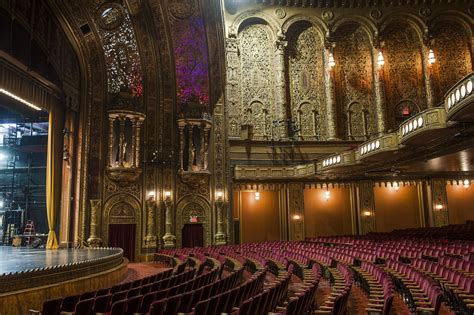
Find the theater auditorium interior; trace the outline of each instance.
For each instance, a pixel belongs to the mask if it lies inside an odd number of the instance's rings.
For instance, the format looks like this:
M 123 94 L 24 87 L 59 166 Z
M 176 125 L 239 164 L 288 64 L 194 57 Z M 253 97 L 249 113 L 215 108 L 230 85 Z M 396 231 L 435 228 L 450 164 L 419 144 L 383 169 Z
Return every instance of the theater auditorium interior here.
M 179 314 L 211 315 L 408 314 L 474 314 L 474 2 L 465 0 L 1 0 L 0 13 L 0 315 Z

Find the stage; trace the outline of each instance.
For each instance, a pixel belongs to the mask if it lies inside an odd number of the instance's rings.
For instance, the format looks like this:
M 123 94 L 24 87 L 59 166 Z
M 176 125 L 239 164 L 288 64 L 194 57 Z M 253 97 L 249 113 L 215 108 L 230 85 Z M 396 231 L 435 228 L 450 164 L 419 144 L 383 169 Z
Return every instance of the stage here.
M 122 280 L 126 272 L 128 262 L 123 256 L 123 250 L 119 248 L 94 248 L 49 250 L 4 246 L 0 246 L 0 314 L 19 314 L 29 307 L 40 308 L 44 300 L 61 296 L 74 294 L 112 285 Z M 16 310 L 11 311 L 13 301 Z

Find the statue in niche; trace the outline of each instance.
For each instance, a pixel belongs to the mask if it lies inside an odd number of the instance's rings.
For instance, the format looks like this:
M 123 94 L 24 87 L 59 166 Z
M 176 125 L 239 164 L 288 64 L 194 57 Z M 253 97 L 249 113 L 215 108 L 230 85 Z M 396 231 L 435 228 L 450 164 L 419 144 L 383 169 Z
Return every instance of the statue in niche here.
M 196 153 L 196 149 L 193 143 L 191 151 L 191 159 L 193 167 L 195 165 L 197 165 Z
M 117 165 L 122 166 L 124 166 L 124 162 L 127 162 L 127 141 L 126 143 L 124 134 L 121 134 L 119 140 L 119 145 L 118 147 L 115 161 Z

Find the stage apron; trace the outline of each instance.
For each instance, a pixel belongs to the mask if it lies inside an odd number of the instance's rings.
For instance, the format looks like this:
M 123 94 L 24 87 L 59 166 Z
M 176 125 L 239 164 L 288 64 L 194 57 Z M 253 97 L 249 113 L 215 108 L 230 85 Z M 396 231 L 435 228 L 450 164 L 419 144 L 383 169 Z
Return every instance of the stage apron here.
M 123 249 L 124 253 L 123 255 L 130 261 L 134 261 L 135 255 L 135 240 L 136 224 L 110 224 L 109 227 L 108 243 L 110 247 L 119 247 Z
M 187 248 L 196 247 L 203 247 L 204 245 L 203 235 L 204 231 L 202 224 L 186 224 L 183 226 L 182 233 L 182 247 L 189 247 Z

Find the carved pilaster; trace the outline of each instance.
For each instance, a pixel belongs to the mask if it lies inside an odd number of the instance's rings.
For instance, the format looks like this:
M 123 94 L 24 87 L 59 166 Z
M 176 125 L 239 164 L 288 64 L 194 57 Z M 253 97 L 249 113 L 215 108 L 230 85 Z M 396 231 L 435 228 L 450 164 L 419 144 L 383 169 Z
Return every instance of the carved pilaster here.
M 239 41 L 234 38 L 226 38 L 226 67 L 227 71 L 226 80 L 226 107 L 229 111 L 229 115 L 231 118 L 232 123 L 228 126 L 229 133 L 229 137 L 233 137 L 236 138 L 240 137 L 240 129 L 239 116 L 237 102 L 239 101 L 238 84 L 238 74 L 239 62 L 238 49 Z
M 225 204 L 224 197 L 222 196 L 216 196 L 216 202 L 215 202 L 217 218 L 217 232 L 214 237 L 215 245 L 225 245 L 227 242 L 227 237 L 225 233 L 224 232 L 224 226 L 223 213 Z
M 102 240 L 101 239 L 98 235 L 98 224 L 97 215 L 100 210 L 101 206 L 101 201 L 97 199 L 91 199 L 90 202 L 91 207 L 90 220 L 90 236 L 87 241 L 88 244 L 93 247 L 98 247 L 102 244 Z
M 430 208 L 431 214 L 432 226 L 437 227 L 443 226 L 449 224 L 449 220 L 447 199 L 446 186 L 446 181 L 443 179 L 432 179 L 431 184 L 431 203 Z
M 184 149 L 184 130 L 185 124 L 183 123 L 184 124 L 179 124 L 179 133 L 180 149 L 179 156 L 180 166 L 179 171 L 184 171 Z
M 134 167 L 136 167 L 136 158 L 135 160 L 137 141 L 137 134 L 136 130 L 137 124 L 137 120 L 135 119 L 133 120 L 132 121 L 132 128 L 133 132 L 132 137 L 132 156 L 131 160 L 132 160 L 131 166 Z
M 120 128 L 119 139 L 119 146 L 118 150 L 119 154 L 119 165 L 120 167 L 124 167 L 124 156 L 123 151 L 124 153 L 126 148 L 125 137 L 125 133 L 124 135 L 125 129 L 125 118 L 124 116 L 120 116 L 119 119 Z
M 299 183 L 291 183 L 288 187 L 288 200 L 289 222 L 289 240 L 294 241 L 300 241 L 304 240 L 304 196 L 303 185 Z
M 327 136 L 327 140 L 333 140 L 337 139 L 336 112 L 335 88 L 334 87 L 334 72 L 332 68 L 329 64 L 329 57 L 332 52 L 332 46 L 328 44 L 325 50 L 324 48 L 324 74 L 325 82 L 324 80 L 325 88 L 326 108 Z
M 421 48 L 421 53 L 423 73 L 423 77 L 425 86 L 426 99 L 427 103 L 427 108 L 431 108 L 435 105 L 434 102 L 434 94 L 432 86 L 432 66 L 428 61 L 429 49 L 429 40 L 425 40 L 424 43 Z
M 209 135 L 209 131 L 210 127 L 206 126 L 204 126 L 203 135 L 204 133 L 204 143 L 203 141 L 204 151 L 202 156 L 203 160 L 202 167 L 203 170 L 207 170 L 208 168 L 208 157 L 209 139 L 208 141 Z
M 113 117 L 109 117 L 109 124 L 108 147 L 109 157 L 108 162 L 108 166 L 110 169 L 113 165 L 114 158 L 113 155 L 113 143 L 114 123 L 114 119 Z
M 373 181 L 360 181 L 358 186 L 359 204 L 358 210 L 358 215 L 360 230 L 360 234 L 365 234 L 376 231 L 376 215 L 375 210 L 374 191 L 373 189 L 374 185 Z
M 164 244 L 164 248 L 174 248 L 175 246 L 176 237 L 172 234 L 172 228 L 173 224 L 172 219 L 172 203 L 170 197 L 166 197 L 164 202 L 165 208 L 165 234 L 163 237 Z
M 145 247 L 150 248 L 155 248 L 157 245 L 157 239 L 155 235 L 155 206 L 156 204 L 154 199 L 150 197 L 150 199 L 146 201 L 147 213 L 146 234 L 146 235 L 144 239 Z
M 275 44 L 275 112 L 275 118 L 281 121 L 286 121 L 286 110 L 287 106 L 286 101 L 286 86 L 285 63 L 285 49 L 287 46 L 287 41 L 281 40 L 277 40 Z M 278 129 L 275 133 L 279 139 L 288 138 L 287 123 L 278 124 L 279 131 Z
M 374 83 L 374 94 L 376 113 L 377 128 L 377 132 L 380 136 L 386 129 L 386 119 L 384 111 L 386 107 L 385 100 L 384 77 L 384 70 L 383 65 L 378 65 L 378 60 L 380 49 L 380 45 L 375 45 L 372 49 L 372 67 Z
M 192 169 L 193 162 L 195 155 L 195 150 L 193 142 L 193 125 L 188 125 L 188 171 L 191 171 Z

